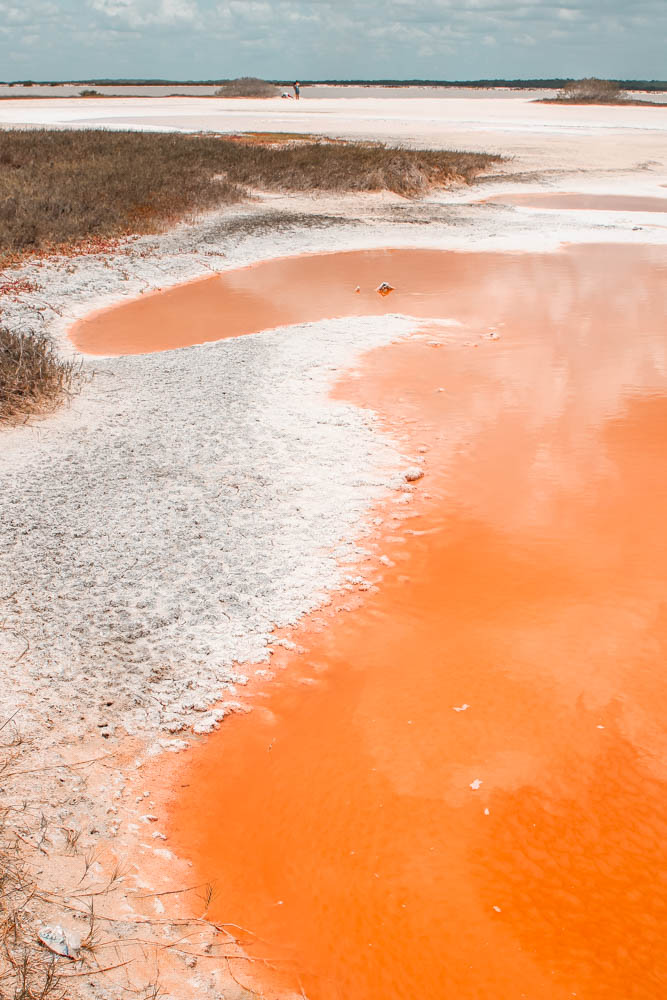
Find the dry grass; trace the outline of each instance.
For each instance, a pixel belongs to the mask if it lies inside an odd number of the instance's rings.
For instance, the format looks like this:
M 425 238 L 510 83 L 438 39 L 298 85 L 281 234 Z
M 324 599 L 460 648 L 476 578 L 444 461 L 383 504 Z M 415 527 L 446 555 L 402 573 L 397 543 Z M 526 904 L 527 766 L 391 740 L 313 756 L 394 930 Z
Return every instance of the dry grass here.
M 59 358 L 48 338 L 40 334 L 17 334 L 0 327 L 0 424 L 23 420 L 32 415 L 51 411 L 74 389 L 78 378 L 78 368 L 74 363 Z
M 57 248 L 92 239 L 111 239 L 134 233 L 150 233 L 192 214 L 248 199 L 252 189 L 313 192 L 390 191 L 409 197 L 458 181 L 468 182 L 500 157 L 465 152 L 395 149 L 378 144 L 317 141 L 266 145 L 213 137 L 128 132 L 35 130 L 0 132 L 0 262 L 8 263 L 14 256 Z
M 0 1000 L 59 1000 L 64 996 L 59 987 L 59 963 L 36 942 L 33 906 L 38 890 L 26 861 L 25 840 L 9 820 L 14 810 L 7 808 L 0 812 Z M 10 767 L 18 755 L 11 741 L 0 746 L 0 776 Z
M 106 132 L 33 130 L 0 133 L 0 245 L 4 258 L 30 250 L 43 250 L 96 237 L 112 238 L 134 232 L 154 231 L 159 222 L 169 222 L 189 212 L 240 199 L 242 192 L 216 174 L 199 142 L 188 137 Z
M 268 82 L 258 78 L 248 77 L 244 77 L 228 81 L 221 86 L 216 92 L 215 96 L 222 97 L 268 98 L 277 96 L 279 92 L 276 86 Z
M 374 192 L 387 191 L 409 197 L 422 195 L 435 188 L 442 188 L 458 181 L 469 182 L 492 162 L 498 161 L 500 157 L 474 153 L 393 148 L 377 143 L 362 143 L 315 141 L 278 146 L 274 142 L 269 145 L 242 146 L 243 155 L 230 151 L 228 176 L 244 187 L 303 192 Z

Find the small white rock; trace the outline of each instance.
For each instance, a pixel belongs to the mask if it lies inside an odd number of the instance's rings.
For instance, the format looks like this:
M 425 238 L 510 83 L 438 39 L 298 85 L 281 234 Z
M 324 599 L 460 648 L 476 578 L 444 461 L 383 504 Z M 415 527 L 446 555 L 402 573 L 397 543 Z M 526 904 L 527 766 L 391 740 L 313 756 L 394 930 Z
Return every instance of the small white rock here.
M 50 951 L 55 954 L 74 959 L 78 957 L 81 945 L 79 936 L 69 931 L 64 930 L 61 925 L 55 925 L 51 926 L 45 926 L 40 929 L 37 936 L 42 944 Z
M 423 478 L 424 474 L 423 470 L 417 467 L 412 467 L 405 472 L 404 477 L 407 482 L 413 482 Z

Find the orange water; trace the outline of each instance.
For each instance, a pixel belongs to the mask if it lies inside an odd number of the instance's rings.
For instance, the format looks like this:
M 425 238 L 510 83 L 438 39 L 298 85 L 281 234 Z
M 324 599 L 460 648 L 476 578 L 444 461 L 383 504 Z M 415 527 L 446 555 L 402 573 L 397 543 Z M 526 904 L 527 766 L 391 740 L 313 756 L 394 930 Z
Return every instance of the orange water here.
M 610 195 L 579 193 L 548 192 L 544 193 L 524 193 L 508 194 L 489 199 L 493 202 L 533 208 L 576 210 L 597 210 L 627 212 L 667 212 L 667 198 L 646 196 Z
M 425 319 L 449 314 L 452 298 L 459 302 L 461 284 L 478 266 L 476 257 L 430 250 L 383 249 L 316 254 L 274 259 L 180 285 L 166 291 L 148 294 L 127 303 L 95 313 L 74 325 L 69 335 L 79 349 L 90 354 L 136 354 L 161 351 L 253 333 L 279 326 L 341 316 L 374 315 L 402 312 Z M 376 291 L 384 281 L 395 288 L 385 297 Z
M 275 968 L 312 1000 L 561 1000 L 657 1000 L 667 994 L 667 783 L 667 588 L 667 335 L 665 309 L 667 250 L 584 246 L 546 255 L 441 255 L 441 313 L 463 324 L 370 353 L 361 378 L 345 380 L 337 394 L 375 410 L 409 448 L 426 447 L 424 473 L 411 504 L 386 503 L 362 571 L 380 584 L 346 613 L 347 596 L 291 634 L 305 652 L 275 655 L 278 680 L 254 693 L 255 712 L 231 718 L 181 765 L 170 810 L 173 848 L 194 861 L 197 881 L 216 880 L 212 916 L 247 928 L 248 953 L 271 965 L 235 963 L 234 974 L 270 998 L 281 992 Z M 405 289 L 406 277 L 399 268 L 385 278 Z M 490 325 L 501 331 L 498 341 L 483 337 Z

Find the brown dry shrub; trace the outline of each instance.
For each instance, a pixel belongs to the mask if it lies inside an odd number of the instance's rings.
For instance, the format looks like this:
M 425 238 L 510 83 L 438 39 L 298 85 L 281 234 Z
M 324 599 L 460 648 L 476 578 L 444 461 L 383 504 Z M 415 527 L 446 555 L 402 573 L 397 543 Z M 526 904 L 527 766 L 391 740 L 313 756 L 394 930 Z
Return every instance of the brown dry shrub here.
M 59 988 L 59 974 L 55 958 L 37 945 L 31 904 L 37 891 L 24 857 L 23 843 L 7 823 L 8 810 L 0 812 L 0 1000 L 62 1000 L 64 994 Z M 0 774 L 8 761 L 3 759 Z
M 250 77 L 243 77 L 232 80 L 226 82 L 216 91 L 215 96 L 222 97 L 233 97 L 266 98 L 277 96 L 279 92 L 276 86 L 268 82 L 258 78 Z
M 576 80 L 566 83 L 559 93 L 557 99 L 561 101 L 570 101 L 574 103 L 619 103 L 625 100 L 626 96 L 616 82 L 597 78 L 586 78 L 580 80 Z
M 79 377 L 79 370 L 76 364 L 58 357 L 50 341 L 45 335 L 37 333 L 17 334 L 0 327 L 0 424 L 17 421 L 33 414 L 48 412 L 56 407 L 64 397 L 74 391 Z
M 477 153 L 391 148 L 381 144 L 317 141 L 272 145 L 252 144 L 211 136 L 82 130 L 0 130 L 0 260 L 10 261 L 16 254 L 49 249 L 94 238 L 114 238 L 134 233 L 149 233 L 195 213 L 247 199 L 251 189 L 318 192 L 389 191 L 411 197 L 455 181 L 469 181 L 500 157 Z
M 168 223 L 193 210 L 210 208 L 222 203 L 239 200 L 242 194 L 233 184 L 214 176 L 215 170 L 200 144 L 187 136 L 114 132 L 26 130 L 0 132 L 0 259 L 22 251 L 44 249 L 97 236 L 115 237 L 134 232 L 154 231 L 158 222 Z
M 227 175 L 246 187 L 291 191 L 321 192 L 373 192 L 388 191 L 410 197 L 417 196 L 437 187 L 444 187 L 456 181 L 470 181 L 490 163 L 501 158 L 475 153 L 394 148 L 377 143 L 341 143 L 313 142 L 282 146 L 243 146 L 241 155 L 231 150 L 225 152 Z

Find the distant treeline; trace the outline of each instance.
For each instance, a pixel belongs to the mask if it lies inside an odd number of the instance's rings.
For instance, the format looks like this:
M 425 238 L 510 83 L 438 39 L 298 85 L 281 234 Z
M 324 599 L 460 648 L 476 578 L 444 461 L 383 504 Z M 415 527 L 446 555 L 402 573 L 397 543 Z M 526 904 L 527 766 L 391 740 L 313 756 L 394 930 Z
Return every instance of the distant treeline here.
M 400 88 L 410 86 L 428 87 L 491 88 L 500 87 L 522 89 L 540 89 L 559 90 L 566 84 L 572 82 L 572 78 L 555 78 L 551 79 L 490 79 L 468 80 L 434 80 L 420 79 L 390 80 L 352 80 L 348 79 L 302 80 L 302 86 L 332 85 L 347 86 L 376 86 Z M 57 82 L 26 80 L 9 82 L 8 86 L 54 86 L 68 84 L 75 86 L 97 85 L 102 86 L 220 86 L 230 81 L 226 79 L 206 80 L 128 79 L 105 79 L 70 80 Z M 667 91 L 667 80 L 613 80 L 623 90 L 636 90 L 656 92 Z M 288 86 L 293 81 L 271 80 L 277 86 Z
M 455 81 L 418 79 L 408 80 L 334 80 L 302 81 L 302 85 L 346 85 L 396 87 L 417 86 L 421 87 L 494 88 L 498 87 L 522 89 L 549 89 L 560 90 L 567 83 L 572 82 L 573 78 L 554 78 L 552 79 L 496 79 L 462 80 Z M 667 81 L 653 80 L 613 80 L 623 90 L 667 91 Z

